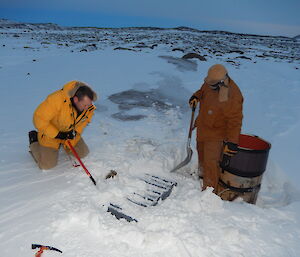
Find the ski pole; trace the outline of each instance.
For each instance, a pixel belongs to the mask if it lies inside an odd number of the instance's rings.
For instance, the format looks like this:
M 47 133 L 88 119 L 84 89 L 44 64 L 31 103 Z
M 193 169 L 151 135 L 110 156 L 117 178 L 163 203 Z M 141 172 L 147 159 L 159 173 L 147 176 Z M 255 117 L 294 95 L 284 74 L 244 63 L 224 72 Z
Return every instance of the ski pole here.
M 62 251 L 56 248 L 50 246 L 46 246 L 37 244 L 32 244 L 32 249 L 40 248 L 39 249 L 39 250 L 35 255 L 35 257 L 41 257 L 42 254 L 44 250 L 51 250 L 56 251 L 62 253 Z
M 96 182 L 90 173 L 81 160 L 79 156 L 69 140 L 66 141 L 69 147 L 76 158 L 79 162 L 82 167 L 86 173 L 92 181 L 95 186 L 96 186 Z

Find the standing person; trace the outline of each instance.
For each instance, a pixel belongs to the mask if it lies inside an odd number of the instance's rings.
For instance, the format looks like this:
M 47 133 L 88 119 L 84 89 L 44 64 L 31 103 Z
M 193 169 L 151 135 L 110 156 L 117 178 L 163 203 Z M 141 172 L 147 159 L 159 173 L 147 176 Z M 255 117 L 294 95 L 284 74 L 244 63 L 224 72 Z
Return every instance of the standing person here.
M 199 114 L 195 122 L 195 127 L 197 127 L 197 146 L 199 166 L 199 170 L 203 177 L 203 184 L 202 191 L 209 187 L 213 187 L 216 193 L 221 169 L 220 171 L 219 163 L 223 154 L 231 156 L 237 153 L 243 115 L 242 113 L 243 103 L 243 97 L 239 88 L 229 76 L 225 67 L 219 63 L 209 68 L 207 75 L 201 88 L 192 95 L 189 101 L 191 107 L 196 106 L 199 101 L 200 107 Z
M 85 157 L 89 152 L 88 147 L 82 138 L 81 135 L 84 129 L 91 120 L 96 108 L 92 102 L 97 100 L 97 94 L 85 83 L 78 81 L 72 81 L 64 85 L 62 89 L 56 91 L 48 96 L 36 109 L 33 116 L 33 123 L 37 130 L 29 131 L 29 138 L 30 150 L 40 169 L 48 170 L 54 167 L 57 165 L 58 155 L 58 151 L 61 145 L 68 151 L 70 151 L 65 140 L 69 140 L 81 158 Z

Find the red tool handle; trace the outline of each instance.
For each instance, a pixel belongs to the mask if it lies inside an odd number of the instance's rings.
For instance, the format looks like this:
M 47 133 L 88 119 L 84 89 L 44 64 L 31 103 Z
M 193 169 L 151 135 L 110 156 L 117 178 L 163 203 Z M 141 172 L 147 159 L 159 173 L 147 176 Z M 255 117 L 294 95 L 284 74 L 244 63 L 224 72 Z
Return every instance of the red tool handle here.
M 39 251 L 35 254 L 35 257 L 41 257 L 42 254 L 45 249 L 46 251 L 46 248 L 45 247 L 41 247 Z
M 67 143 L 72 152 L 76 158 L 79 162 L 82 167 L 85 171 L 86 173 L 92 181 L 94 184 L 95 186 L 96 184 L 96 182 L 90 173 L 81 160 L 78 154 L 74 148 L 69 140 L 67 140 Z

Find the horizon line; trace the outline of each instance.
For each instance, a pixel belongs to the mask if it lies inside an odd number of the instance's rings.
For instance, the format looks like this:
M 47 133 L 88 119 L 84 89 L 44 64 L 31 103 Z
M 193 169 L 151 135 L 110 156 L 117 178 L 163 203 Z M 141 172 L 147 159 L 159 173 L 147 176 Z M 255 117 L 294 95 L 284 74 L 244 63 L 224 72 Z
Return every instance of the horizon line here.
M 1 18 L 0 16 L 0 20 L 5 20 L 21 24 L 41 25 L 50 24 L 55 25 L 60 27 L 79 28 L 84 28 L 105 29 L 132 29 L 130 28 L 138 29 L 136 28 L 148 29 L 146 28 L 161 30 L 175 29 L 180 30 L 189 30 L 193 32 L 206 33 L 212 32 L 223 33 L 238 35 L 250 36 L 265 37 L 286 38 L 292 39 L 297 38 L 300 34 L 299 35 L 288 37 L 290 36 L 275 35 L 255 34 L 249 33 L 235 32 L 224 30 L 219 30 L 215 29 L 211 30 L 202 30 L 195 28 L 187 26 L 166 27 L 148 26 L 135 26 L 113 27 L 109 27 L 89 26 L 85 26 L 63 25 L 58 24 L 60 23 L 48 22 L 33 22 L 17 21 L 6 18 Z

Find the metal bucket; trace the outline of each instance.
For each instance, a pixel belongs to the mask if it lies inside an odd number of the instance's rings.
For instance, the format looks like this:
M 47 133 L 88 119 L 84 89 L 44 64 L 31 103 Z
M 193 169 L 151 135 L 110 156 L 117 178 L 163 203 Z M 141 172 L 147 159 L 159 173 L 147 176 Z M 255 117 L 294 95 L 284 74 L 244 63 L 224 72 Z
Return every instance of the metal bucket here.
M 225 154 L 220 164 L 222 170 L 220 175 L 217 193 L 222 199 L 231 201 L 239 197 L 243 198 L 243 200 L 249 203 L 255 204 L 257 199 L 258 193 L 260 189 L 262 177 L 267 165 L 267 161 L 271 144 L 258 136 L 241 134 L 239 138 L 239 145 L 237 154 L 230 158 L 228 158 Z

